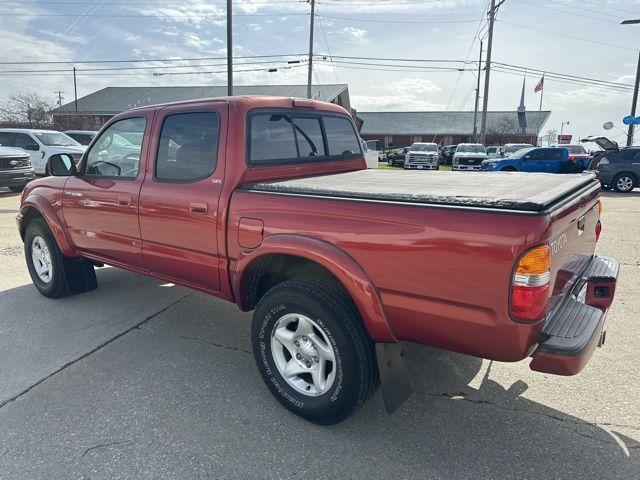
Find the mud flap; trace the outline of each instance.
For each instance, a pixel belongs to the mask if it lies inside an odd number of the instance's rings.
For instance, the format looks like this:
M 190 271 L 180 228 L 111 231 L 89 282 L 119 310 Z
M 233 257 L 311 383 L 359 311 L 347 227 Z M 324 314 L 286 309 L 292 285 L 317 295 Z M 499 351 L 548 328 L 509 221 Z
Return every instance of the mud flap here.
M 411 394 L 412 390 L 408 370 L 404 358 L 404 348 L 402 343 L 377 343 L 375 344 L 379 375 L 386 411 L 390 414 L 397 410 Z
M 97 289 L 97 279 L 93 265 L 85 260 L 81 259 L 64 258 L 63 263 L 65 275 L 67 279 L 69 290 L 71 294 L 75 294 L 87 292 Z

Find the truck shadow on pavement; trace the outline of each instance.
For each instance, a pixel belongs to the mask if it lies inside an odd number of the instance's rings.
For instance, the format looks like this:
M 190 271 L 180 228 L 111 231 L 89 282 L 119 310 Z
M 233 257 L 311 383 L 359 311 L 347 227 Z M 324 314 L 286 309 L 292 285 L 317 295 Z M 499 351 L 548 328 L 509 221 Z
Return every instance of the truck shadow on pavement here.
M 54 302 L 39 296 L 31 284 L 0 292 L 5 318 L 0 324 L 5 352 L 0 358 L 17 357 L 0 367 L 3 376 L 45 375 L 47 370 L 27 363 L 34 362 L 48 366 L 52 360 L 62 363 L 115 335 L 118 339 L 57 374 L 0 411 L 0 438 L 7 446 L 6 454 L 32 457 L 43 448 L 55 458 L 64 450 L 74 468 L 105 472 L 114 467 L 125 472 L 144 466 L 148 472 L 188 472 L 194 462 L 206 469 L 213 454 L 225 459 L 209 472 L 241 478 L 269 478 L 296 477 L 298 460 L 315 466 L 310 478 L 636 478 L 640 468 L 640 442 L 640 426 L 592 423 L 523 397 L 527 384 L 520 379 L 506 388 L 491 378 L 491 369 L 481 359 L 417 345 L 408 345 L 406 357 L 413 381 L 414 395 L 393 415 L 384 414 L 380 391 L 359 412 L 341 424 L 325 427 L 310 424 L 286 411 L 272 398 L 258 376 L 250 350 L 250 315 L 238 312 L 234 305 L 177 287 L 165 288 L 162 282 L 114 269 L 98 270 L 99 290 Z M 45 410 L 54 421 L 34 423 L 30 420 Z M 20 354 L 25 349 L 36 350 L 47 347 L 34 358 Z M 143 318 L 152 319 L 140 326 L 130 330 Z M 159 455 L 145 460 L 151 450 Z M 32 447 L 47 438 L 44 447 Z M 10 381 L 16 390 L 24 385 Z M 566 392 L 550 392 L 561 397 Z M 602 403 L 600 410 L 612 407 Z

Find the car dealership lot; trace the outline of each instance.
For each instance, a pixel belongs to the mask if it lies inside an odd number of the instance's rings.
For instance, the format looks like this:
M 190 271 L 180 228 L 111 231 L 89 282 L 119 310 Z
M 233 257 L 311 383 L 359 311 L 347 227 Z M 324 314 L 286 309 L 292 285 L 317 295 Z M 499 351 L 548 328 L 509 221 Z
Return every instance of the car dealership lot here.
M 30 283 L 14 221 L 20 196 L 0 189 L 0 478 L 246 478 L 250 477 L 365 478 L 564 478 L 633 478 L 640 469 L 640 372 L 637 286 L 640 282 L 640 190 L 628 195 L 605 193 L 602 237 L 598 250 L 622 262 L 617 295 L 608 322 L 607 344 L 579 376 L 564 378 L 530 372 L 527 363 L 502 364 L 419 346 L 409 346 L 409 359 L 415 392 L 394 416 L 385 414 L 379 391 L 360 413 L 338 425 L 327 428 L 309 424 L 280 407 L 262 383 L 250 353 L 249 314 L 240 313 L 234 305 L 160 281 L 110 268 L 98 269 L 99 290 L 60 300 L 44 299 Z

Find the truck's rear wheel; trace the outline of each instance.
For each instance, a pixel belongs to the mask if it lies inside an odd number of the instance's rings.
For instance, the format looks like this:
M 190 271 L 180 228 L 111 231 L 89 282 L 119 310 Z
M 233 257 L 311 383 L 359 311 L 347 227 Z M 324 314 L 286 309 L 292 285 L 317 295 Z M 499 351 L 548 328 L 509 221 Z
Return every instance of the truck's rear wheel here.
M 321 424 L 332 424 L 342 421 L 359 408 L 374 392 L 378 382 L 373 343 L 368 336 L 355 308 L 340 289 L 321 278 L 308 277 L 285 281 L 270 289 L 260 301 L 254 314 L 252 328 L 253 351 L 259 371 L 272 394 L 289 410 L 310 421 Z

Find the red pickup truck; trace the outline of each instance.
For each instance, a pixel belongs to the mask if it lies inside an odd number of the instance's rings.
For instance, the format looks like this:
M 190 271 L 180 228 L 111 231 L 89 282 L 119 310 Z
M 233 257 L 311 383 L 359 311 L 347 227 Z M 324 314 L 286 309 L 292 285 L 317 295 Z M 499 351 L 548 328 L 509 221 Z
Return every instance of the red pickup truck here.
M 54 298 L 97 288 L 94 267 L 107 264 L 187 286 L 236 303 L 243 312 L 253 310 L 252 343 L 257 366 L 269 390 L 288 409 L 316 423 L 337 423 L 359 408 L 381 382 L 387 411 L 395 409 L 411 391 L 403 359 L 402 342 L 415 342 L 508 363 L 531 357 L 532 370 L 568 376 L 580 372 L 604 336 L 604 321 L 614 295 L 618 269 L 617 260 L 593 254 L 601 230 L 598 182 L 590 174 L 564 175 L 509 173 L 425 173 L 367 169 L 351 116 L 339 106 L 309 100 L 259 97 L 232 97 L 136 108 L 114 117 L 97 135 L 77 165 L 65 154 L 52 157 L 46 170 L 52 175 L 32 182 L 24 189 L 17 226 L 24 241 L 27 266 L 37 290 Z

